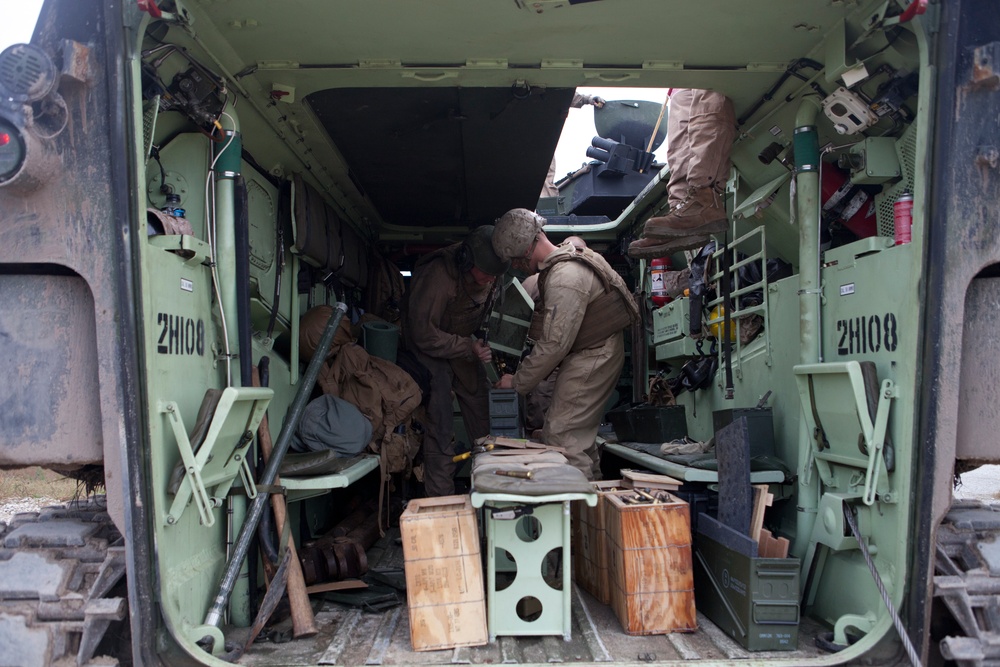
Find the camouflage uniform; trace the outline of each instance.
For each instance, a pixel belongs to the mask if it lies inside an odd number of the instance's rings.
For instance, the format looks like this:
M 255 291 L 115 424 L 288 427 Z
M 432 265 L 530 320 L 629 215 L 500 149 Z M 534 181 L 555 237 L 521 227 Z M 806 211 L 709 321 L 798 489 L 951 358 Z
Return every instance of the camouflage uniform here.
M 552 374 L 542 381 L 531 391 L 525 396 L 524 407 L 524 421 L 527 437 L 534 437 L 533 433 L 543 427 L 546 414 L 551 404 L 558 367 Z M 535 273 L 522 280 L 522 286 L 532 301 L 537 303 L 540 297 L 538 285 L 539 274 Z
M 681 89 L 671 94 L 668 121 L 668 157 L 670 176 L 667 189 L 670 212 L 664 216 L 650 218 L 645 222 L 642 237 L 629 245 L 628 252 L 629 257 L 650 259 L 682 250 L 702 247 L 710 240 L 709 235 L 725 232 L 729 225 L 722 194 L 731 169 L 730 152 L 737 131 L 732 101 L 723 94 L 709 90 Z
M 719 193 L 723 192 L 730 173 L 730 149 L 735 136 L 736 125 L 732 102 L 723 94 L 709 90 L 691 89 L 680 89 L 673 93 L 670 100 L 670 112 L 667 119 L 670 178 L 667 186 L 668 198 L 671 208 L 681 203 L 689 195 L 689 189 L 699 190 L 710 187 Z
M 542 439 L 547 444 L 566 448 L 568 461 L 591 479 L 600 478 L 599 457 L 596 445 L 596 436 L 606 403 L 618 381 L 624 361 L 624 333 L 620 330 L 611 334 L 598 346 L 576 351 L 572 349 L 588 306 L 605 293 L 604 284 L 592 268 L 579 261 L 558 261 L 557 255 L 576 251 L 568 244 L 564 244 L 539 263 L 544 303 L 537 307 L 543 309 L 543 322 L 541 332 L 531 353 L 522 362 L 513 378 L 513 386 L 521 395 L 530 392 L 549 376 L 556 367 L 560 369 L 556 380 L 551 403 L 545 418 Z M 609 272 L 614 273 L 613 269 L 597 256 Z
M 430 371 L 432 380 L 427 413 L 428 422 L 424 439 L 424 482 L 427 495 L 434 496 L 455 494 L 454 475 L 459 465 L 451 460 L 455 456 L 452 390 L 458 400 L 468 436 L 473 440 L 488 434 L 489 426 L 488 398 L 490 386 L 483 364 L 473 353 L 474 334 L 484 320 L 485 303 L 492 285 L 478 285 L 470 274 L 460 269 L 456 256 L 462 244 L 458 243 L 430 254 L 416 264 L 404 304 L 406 325 L 404 331 L 406 345 Z

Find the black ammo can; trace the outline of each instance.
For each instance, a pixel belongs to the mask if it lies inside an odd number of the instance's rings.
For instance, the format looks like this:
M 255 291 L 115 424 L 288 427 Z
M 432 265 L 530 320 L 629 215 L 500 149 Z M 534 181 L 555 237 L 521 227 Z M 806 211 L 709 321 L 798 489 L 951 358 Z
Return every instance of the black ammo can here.
M 750 444 L 750 457 L 765 456 L 774 456 L 775 449 L 772 407 L 767 407 L 755 408 L 736 408 L 713 411 L 713 431 L 717 432 L 743 416 L 746 420 Z
M 642 405 L 633 408 L 629 412 L 629 417 L 635 441 L 642 443 L 663 443 L 687 437 L 686 411 L 684 405 L 664 406 Z

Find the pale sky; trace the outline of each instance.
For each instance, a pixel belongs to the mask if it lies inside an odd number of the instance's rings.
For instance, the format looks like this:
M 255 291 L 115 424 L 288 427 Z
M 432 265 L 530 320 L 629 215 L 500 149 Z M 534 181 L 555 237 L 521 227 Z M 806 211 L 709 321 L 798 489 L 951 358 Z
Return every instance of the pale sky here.
M 590 161 L 586 156 L 586 149 L 591 146 L 591 140 L 596 134 L 594 123 L 594 106 L 586 105 L 578 109 L 573 108 L 569 109 L 560 140 L 555 153 L 556 163 L 556 181 Z M 578 93 L 598 96 L 606 100 L 647 100 L 662 104 L 666 98 L 666 89 L 630 88 L 581 87 L 577 89 Z M 666 141 L 654 153 L 659 162 L 666 162 Z M 666 131 L 665 120 L 661 124 L 660 131 Z
M 584 154 L 596 132 L 593 121 L 593 107 L 588 105 L 581 109 L 569 109 L 560 142 L 556 151 L 556 181 L 591 160 Z M 0 22 L 0 50 L 14 43 L 30 41 L 42 0 L 0 0 L 4 18 Z M 648 100 L 661 103 L 665 100 L 665 91 L 661 89 L 588 87 L 577 89 L 582 94 L 596 95 L 607 100 Z M 655 153 L 659 162 L 665 162 L 666 145 L 662 145 Z
M 41 0 L 0 0 L 0 4 L 3 8 L 3 18 L 0 22 L 0 50 L 14 43 L 29 42 L 33 31 L 41 4 Z

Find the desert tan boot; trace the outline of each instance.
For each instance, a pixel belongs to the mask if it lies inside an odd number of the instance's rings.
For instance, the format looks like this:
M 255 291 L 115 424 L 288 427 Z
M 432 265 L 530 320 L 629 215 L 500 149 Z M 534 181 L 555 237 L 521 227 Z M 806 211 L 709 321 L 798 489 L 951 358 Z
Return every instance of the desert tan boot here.
M 629 257 L 637 259 L 650 259 L 665 256 L 683 250 L 702 247 L 712 239 L 709 235 L 700 235 L 670 238 L 654 237 L 645 237 L 634 241 L 629 245 L 627 253 Z
M 725 232 L 728 228 L 728 218 L 720 196 L 711 187 L 697 189 L 689 188 L 687 197 L 665 216 L 651 218 L 644 224 L 643 237 L 673 238 L 694 235 L 702 235 Z

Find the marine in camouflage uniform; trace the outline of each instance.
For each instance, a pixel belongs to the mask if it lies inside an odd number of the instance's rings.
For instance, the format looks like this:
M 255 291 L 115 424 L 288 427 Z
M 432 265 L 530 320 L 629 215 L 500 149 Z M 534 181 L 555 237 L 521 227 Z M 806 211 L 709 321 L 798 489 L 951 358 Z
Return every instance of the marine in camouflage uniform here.
M 454 475 L 459 465 L 451 460 L 455 453 L 452 391 L 457 398 L 468 436 L 472 441 L 489 433 L 489 382 L 483 364 L 491 359 L 490 349 L 474 335 L 484 321 L 486 308 L 497 276 L 503 274 L 509 265 L 495 256 L 490 241 L 494 226 L 482 226 L 473 231 L 466 240 L 431 253 L 417 262 L 404 301 L 404 339 L 406 346 L 431 373 L 431 385 L 427 408 L 427 422 L 424 440 L 424 486 L 429 497 L 455 494 Z
M 524 407 L 524 422 L 529 437 L 536 437 L 534 432 L 542 430 L 548 410 L 550 406 L 559 369 L 558 368 L 525 396 Z M 540 274 L 536 273 L 529 276 L 522 282 L 522 286 L 533 302 L 540 302 L 540 296 L 538 282 Z M 563 241 L 581 249 L 587 247 L 586 241 L 578 236 L 569 236 Z
M 737 131 L 732 101 L 723 94 L 711 90 L 679 89 L 670 96 L 667 138 L 670 175 L 667 190 L 670 211 L 666 216 L 650 218 L 646 221 L 641 238 L 631 243 L 628 249 L 629 257 L 648 259 L 667 255 L 680 250 L 703 247 L 710 239 L 710 235 L 727 231 L 729 225 L 723 198 L 724 189 L 731 169 L 730 152 Z
M 499 388 L 512 388 L 522 394 L 527 394 L 559 367 L 552 398 L 542 431 L 542 439 L 546 444 L 566 448 L 568 461 L 591 479 L 600 479 L 599 455 L 596 445 L 596 437 L 606 404 L 619 378 L 624 361 L 624 329 L 637 320 L 638 310 L 622 279 L 601 256 L 591 250 L 578 248 L 568 242 L 556 247 L 542 231 L 543 218 L 526 209 L 514 209 L 499 219 L 494 235 L 494 249 L 501 258 L 510 259 L 523 270 L 539 273 L 539 301 L 536 305 L 530 336 L 536 341 L 534 347 L 513 375 L 504 375 L 498 384 Z

